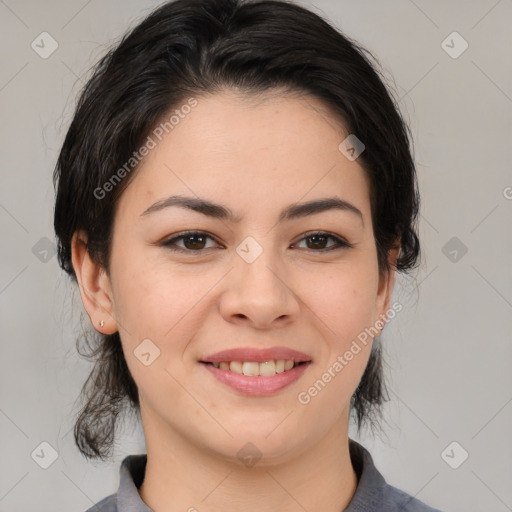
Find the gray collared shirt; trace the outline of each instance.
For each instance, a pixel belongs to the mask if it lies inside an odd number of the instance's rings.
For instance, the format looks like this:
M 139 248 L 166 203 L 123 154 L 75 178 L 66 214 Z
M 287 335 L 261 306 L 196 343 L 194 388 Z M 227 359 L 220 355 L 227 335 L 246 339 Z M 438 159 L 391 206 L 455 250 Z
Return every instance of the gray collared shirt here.
M 358 485 L 355 493 L 349 505 L 344 512 L 441 512 L 440 510 L 432 508 L 410 495 L 388 484 L 375 466 L 369 452 L 362 445 L 349 438 L 349 446 L 351 461 L 358 478 Z M 127 456 L 123 461 L 120 468 L 120 483 L 117 492 L 105 498 L 85 512 L 154 512 L 141 500 L 138 490 L 144 479 L 147 457 L 146 454 Z

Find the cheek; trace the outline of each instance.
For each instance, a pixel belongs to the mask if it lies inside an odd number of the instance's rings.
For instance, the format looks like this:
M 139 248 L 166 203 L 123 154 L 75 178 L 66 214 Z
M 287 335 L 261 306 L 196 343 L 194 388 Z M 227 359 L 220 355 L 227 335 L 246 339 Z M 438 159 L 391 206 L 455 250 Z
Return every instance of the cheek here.
M 375 266 L 369 258 L 366 262 L 361 261 L 355 264 L 339 265 L 328 272 L 322 271 L 316 276 L 310 273 L 303 289 L 304 297 L 308 297 L 307 304 L 322 322 L 325 335 L 333 343 L 340 344 L 341 348 L 350 340 L 354 338 L 374 321 L 378 284 L 378 276 L 376 264 Z
M 138 264 L 135 257 L 131 256 L 118 263 L 114 294 L 116 320 L 118 318 L 125 356 L 135 379 L 141 374 L 141 365 L 134 355 L 134 351 L 144 340 L 149 339 L 154 343 L 160 352 L 158 358 L 151 364 L 151 368 L 170 368 L 184 370 L 183 365 L 190 365 L 189 369 L 194 363 L 185 357 L 186 349 L 204 322 L 206 313 L 205 308 L 212 308 L 208 291 L 213 289 L 222 277 L 222 272 L 198 272 L 194 275 L 188 267 L 182 271 L 164 261 L 154 260 L 150 262 L 146 256 Z
M 116 314 L 131 337 L 153 337 L 158 340 L 163 341 L 172 331 L 180 328 L 187 323 L 188 314 L 193 308 L 198 299 L 202 294 L 199 282 L 176 273 L 171 274 L 142 266 L 136 271 L 126 272 L 124 276 L 121 275 L 114 295 Z
M 176 273 L 171 274 L 151 265 L 141 266 L 135 271 L 132 267 L 117 267 L 118 273 L 117 287 L 114 292 L 116 314 L 126 362 L 141 394 L 147 401 L 159 396 L 164 389 L 172 396 L 180 396 L 180 387 L 172 376 L 176 376 L 181 382 L 183 370 L 183 354 L 190 340 L 200 324 L 198 301 L 203 294 L 201 280 L 192 280 Z M 148 357 L 145 365 L 143 355 L 148 353 Z
M 353 272 L 349 274 L 338 273 L 337 279 L 329 280 L 322 290 L 317 290 L 312 298 L 314 305 L 310 306 L 321 321 L 316 323 L 318 331 L 325 341 L 324 350 L 319 354 L 318 365 L 311 375 L 299 399 L 300 405 L 308 407 L 309 418 L 315 418 L 315 422 L 311 425 L 312 429 L 327 429 L 345 413 L 351 398 L 361 379 L 369 359 L 372 346 L 372 337 L 368 335 L 368 329 L 373 323 L 375 311 L 375 299 L 377 287 L 373 279 L 368 277 L 373 272 L 366 267 L 366 274 Z
M 337 359 L 339 355 L 342 359 L 342 354 L 335 354 L 333 361 L 320 372 L 311 380 L 310 385 L 299 397 L 300 407 L 308 408 L 307 419 L 310 423 L 310 429 L 326 432 L 336 423 L 349 414 L 351 398 L 360 382 L 370 354 L 370 346 L 363 347 L 358 354 L 354 355 L 352 360 L 343 362 Z

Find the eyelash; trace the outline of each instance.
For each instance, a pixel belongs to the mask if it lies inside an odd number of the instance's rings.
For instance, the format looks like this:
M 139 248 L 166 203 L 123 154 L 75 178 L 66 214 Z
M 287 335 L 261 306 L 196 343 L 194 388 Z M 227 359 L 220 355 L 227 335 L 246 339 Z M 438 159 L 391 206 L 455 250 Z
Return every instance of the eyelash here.
M 195 253 L 199 255 L 207 249 L 192 250 L 173 246 L 178 241 L 194 235 L 200 235 L 215 241 L 213 237 L 207 233 L 202 231 L 187 231 L 162 243 L 163 246 L 174 252 L 188 253 L 190 254 Z M 312 249 L 305 249 L 312 252 L 325 252 L 338 249 L 348 248 L 352 247 L 350 244 L 338 237 L 330 233 L 322 231 L 315 231 L 311 232 L 305 233 L 298 243 L 315 236 L 321 236 L 335 240 L 337 245 L 318 250 Z

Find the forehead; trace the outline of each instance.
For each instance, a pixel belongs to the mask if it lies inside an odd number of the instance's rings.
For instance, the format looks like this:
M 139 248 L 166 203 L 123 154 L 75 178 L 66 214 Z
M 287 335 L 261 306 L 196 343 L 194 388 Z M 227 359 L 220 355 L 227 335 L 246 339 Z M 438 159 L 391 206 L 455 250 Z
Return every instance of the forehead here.
M 152 202 L 164 198 L 171 193 L 230 200 L 236 213 L 253 208 L 271 208 L 278 203 L 292 203 L 333 194 L 350 197 L 362 211 L 368 206 L 369 182 L 367 174 L 358 162 L 348 160 L 337 147 L 349 135 L 344 126 L 321 100 L 304 94 L 263 94 L 246 96 L 232 91 L 226 91 L 218 94 L 195 97 L 196 105 L 190 109 L 184 109 L 171 125 L 160 124 L 149 135 L 155 144 L 136 171 L 134 178 L 121 197 L 120 209 L 127 203 L 141 213 Z M 178 105 L 172 112 L 181 111 Z

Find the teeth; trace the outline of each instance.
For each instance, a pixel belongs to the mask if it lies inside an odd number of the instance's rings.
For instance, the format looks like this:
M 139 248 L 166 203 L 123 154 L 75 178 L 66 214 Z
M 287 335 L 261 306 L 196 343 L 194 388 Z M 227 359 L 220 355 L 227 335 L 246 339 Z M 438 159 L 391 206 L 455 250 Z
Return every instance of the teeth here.
M 245 364 L 249 364 L 253 365 L 256 369 L 256 371 L 255 375 L 268 376 L 272 376 L 276 374 L 276 362 L 272 360 L 272 361 L 265 362 L 261 363 L 244 363 L 245 367 Z M 244 374 L 246 374 L 244 370 Z
M 273 376 L 277 373 L 281 373 L 291 369 L 295 366 L 294 360 L 272 360 L 260 363 L 244 361 L 246 362 L 237 361 L 214 363 L 212 365 L 223 370 L 229 370 L 236 373 L 248 376 Z
M 243 366 L 242 362 L 236 361 L 234 361 L 230 363 L 230 370 L 236 373 L 240 373 L 239 374 L 243 373 Z

